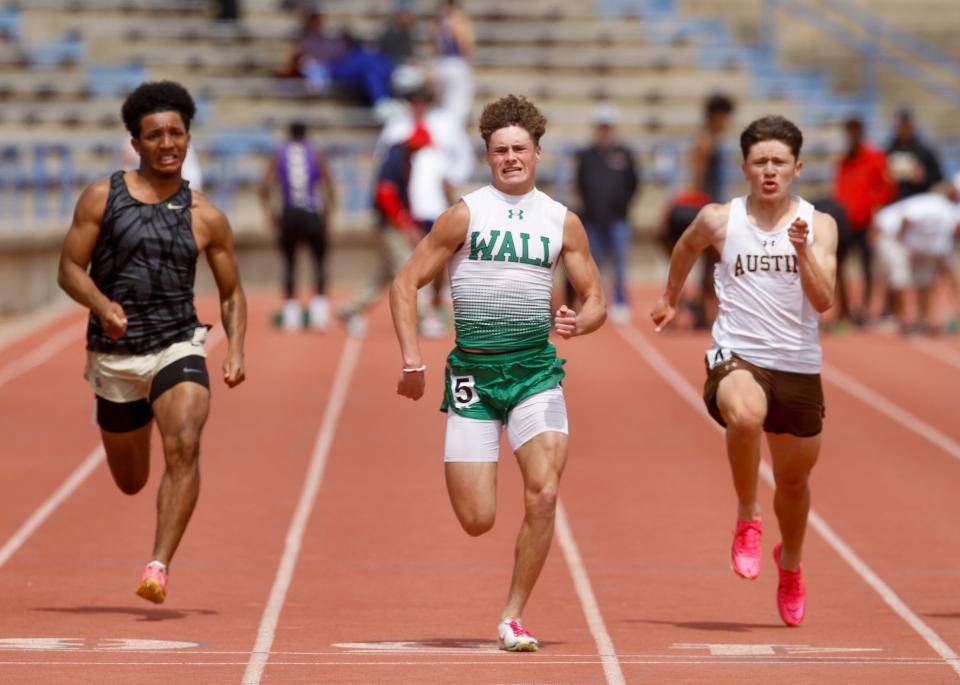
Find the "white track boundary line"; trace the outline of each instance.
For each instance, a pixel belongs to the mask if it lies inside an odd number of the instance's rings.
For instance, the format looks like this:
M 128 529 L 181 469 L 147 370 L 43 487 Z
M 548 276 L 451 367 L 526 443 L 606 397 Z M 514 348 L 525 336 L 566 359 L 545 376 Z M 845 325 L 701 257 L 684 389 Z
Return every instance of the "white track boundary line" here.
M 37 508 L 26 521 L 7 541 L 0 550 L 0 569 L 13 555 L 67 498 L 72 495 L 89 476 L 105 459 L 105 452 L 101 444 L 91 452 L 46 501 Z M 64 330 L 56 337 L 21 361 L 25 361 L 47 348 L 45 354 L 50 357 L 74 339 L 75 330 Z M 221 333 L 218 337 L 215 333 L 206 344 L 209 352 L 226 337 Z M 0 371 L 0 385 L 13 377 L 2 378 L 2 375 L 10 366 Z M 33 366 L 43 362 L 34 360 Z M 24 368 L 21 373 L 28 369 Z
M 261 619 L 255 644 L 242 679 L 243 685 L 259 685 L 265 667 L 269 658 L 280 616 L 293 576 L 310 514 L 323 478 L 329 451 L 344 402 L 349 389 L 350 380 L 358 361 L 361 342 L 358 338 L 349 337 L 345 344 L 332 388 L 299 501 L 286 536 L 284 550 L 273 586 Z
M 556 527 L 557 541 L 561 548 L 568 567 L 589 628 L 596 644 L 608 685 L 627 685 L 611 638 L 603 620 L 591 583 L 574 537 L 562 502 L 558 502 L 556 517 Z
M 19 358 L 0 369 L 0 387 L 44 363 L 71 344 L 82 337 L 83 331 L 81 324 L 77 323 L 69 326 L 56 334 L 24 356 Z
M 935 428 L 838 369 L 824 363 L 823 367 L 824 375 L 829 381 L 857 399 L 945 451 L 956 459 L 960 461 L 960 444 Z
M 881 579 L 826 522 L 812 507 L 809 516 L 810 524 L 836 553 L 861 577 L 899 617 L 913 629 L 956 673 L 960 676 L 960 658 L 948 644 L 899 598 L 892 588 Z M 722 428 L 711 420 L 705 409 L 702 398 L 688 381 L 633 327 L 618 327 L 620 334 L 677 393 L 694 406 L 697 412 L 709 420 L 711 425 L 721 433 Z M 763 478 L 771 487 L 775 486 L 772 469 L 767 462 L 763 460 L 760 471 Z
M 105 453 L 102 446 L 97 446 L 44 503 L 38 507 L 22 526 L 10 537 L 0 550 L 0 568 L 4 565 L 12 556 L 68 497 L 78 488 L 105 458 Z
M 66 315 L 78 305 L 71 300 L 65 297 L 64 298 L 27 314 L 15 318 L 5 323 L 0 324 L 0 351 L 22 339 L 34 333 L 48 323 Z
M 953 348 L 934 341 L 922 338 L 910 338 L 910 345 L 926 354 L 960 370 L 960 351 Z

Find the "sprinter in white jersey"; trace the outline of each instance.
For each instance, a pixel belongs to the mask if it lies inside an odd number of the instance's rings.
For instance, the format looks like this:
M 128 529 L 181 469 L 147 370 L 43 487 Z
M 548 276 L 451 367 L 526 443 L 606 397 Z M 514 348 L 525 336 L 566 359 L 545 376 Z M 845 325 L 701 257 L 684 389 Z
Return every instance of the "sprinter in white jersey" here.
M 592 332 L 604 322 L 606 307 L 598 274 L 580 218 L 535 188 L 536 168 L 546 121 L 533 104 L 523 98 L 510 95 L 486 106 L 479 121 L 493 183 L 468 195 L 441 215 L 393 283 L 389 299 L 404 364 L 397 393 L 417 401 L 424 393 L 426 370 L 417 339 L 417 292 L 448 264 L 454 308 L 456 346 L 447 359 L 442 410 L 446 411 L 445 472 L 448 491 L 455 514 L 466 532 L 477 537 L 493 528 L 496 510 L 496 478 L 500 436 L 504 426 L 523 475 L 525 514 L 518 538 L 511 584 L 498 627 L 499 647 L 511 651 L 535 651 L 540 644 L 522 624 L 521 614 L 546 559 L 553 533 L 558 489 L 567 454 L 567 413 L 561 385 L 564 363 L 547 339 L 552 328 L 564 339 Z M 579 313 L 565 307 L 550 313 L 554 268 L 560 260 L 583 303 Z
M 837 232 L 835 221 L 790 192 L 800 174 L 802 134 L 794 124 L 780 116 L 768 116 L 752 122 L 741 134 L 744 173 L 751 193 L 725 204 L 707 204 L 680 238 L 672 254 L 667 284 L 651 315 L 658 332 L 674 318 L 682 284 L 701 251 L 712 244 L 722 255 L 715 274 L 720 308 L 713 329 L 713 342 L 706 354 L 707 378 L 703 396 L 711 415 L 726 429 L 726 446 L 739 506 L 730 560 L 734 571 L 743 578 L 756 579 L 760 569 L 761 514 L 757 498 L 761 437 L 766 432 L 776 484 L 774 506 L 783 542 L 772 550 L 779 574 L 777 606 L 784 623 L 797 626 L 805 616 L 805 594 L 801 566 L 802 547 L 810 504 L 809 475 L 818 458 L 824 406 L 820 379 L 821 353 L 818 336 L 819 315 L 832 306 L 835 288 Z

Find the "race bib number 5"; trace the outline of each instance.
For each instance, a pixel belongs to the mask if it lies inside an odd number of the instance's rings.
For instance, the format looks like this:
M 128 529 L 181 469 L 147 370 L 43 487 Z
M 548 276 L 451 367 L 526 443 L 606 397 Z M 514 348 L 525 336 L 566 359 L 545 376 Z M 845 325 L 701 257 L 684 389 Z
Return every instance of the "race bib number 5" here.
M 480 400 L 475 388 L 475 380 L 472 375 L 460 376 L 450 375 L 451 390 L 455 408 L 462 409 L 468 407 L 476 403 Z

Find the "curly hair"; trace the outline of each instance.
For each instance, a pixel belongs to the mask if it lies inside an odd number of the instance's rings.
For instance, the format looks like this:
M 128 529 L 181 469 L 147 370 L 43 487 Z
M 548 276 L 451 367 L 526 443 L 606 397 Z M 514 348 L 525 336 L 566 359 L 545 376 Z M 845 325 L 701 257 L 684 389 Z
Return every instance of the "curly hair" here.
M 499 129 L 514 125 L 521 127 L 529 133 L 535 145 L 539 145 L 540 138 L 545 133 L 547 121 L 534 104 L 522 96 L 516 96 L 511 94 L 485 106 L 481 114 L 479 124 L 479 130 L 484 141 L 488 143 L 492 134 Z
M 196 115 L 196 105 L 189 93 L 181 84 L 171 81 L 166 80 L 154 82 L 144 82 L 129 94 L 122 105 L 121 112 L 124 125 L 134 138 L 140 138 L 142 117 L 159 112 L 177 111 L 181 116 L 185 127 L 189 132 L 191 120 Z
M 799 128 L 791 121 L 779 115 L 768 115 L 750 123 L 742 133 L 740 139 L 740 147 L 745 161 L 752 146 L 760 142 L 774 140 L 784 143 L 791 151 L 795 159 L 799 159 L 800 152 L 803 141 L 803 136 Z

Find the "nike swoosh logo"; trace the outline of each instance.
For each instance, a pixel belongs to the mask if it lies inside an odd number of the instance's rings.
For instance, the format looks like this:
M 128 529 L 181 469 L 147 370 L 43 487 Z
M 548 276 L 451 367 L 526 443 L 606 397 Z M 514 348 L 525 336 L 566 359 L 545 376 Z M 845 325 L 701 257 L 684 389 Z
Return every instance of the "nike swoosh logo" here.
M 167 202 L 166 206 L 167 208 L 173 210 L 177 210 L 184 209 L 186 205 L 179 205 Z

